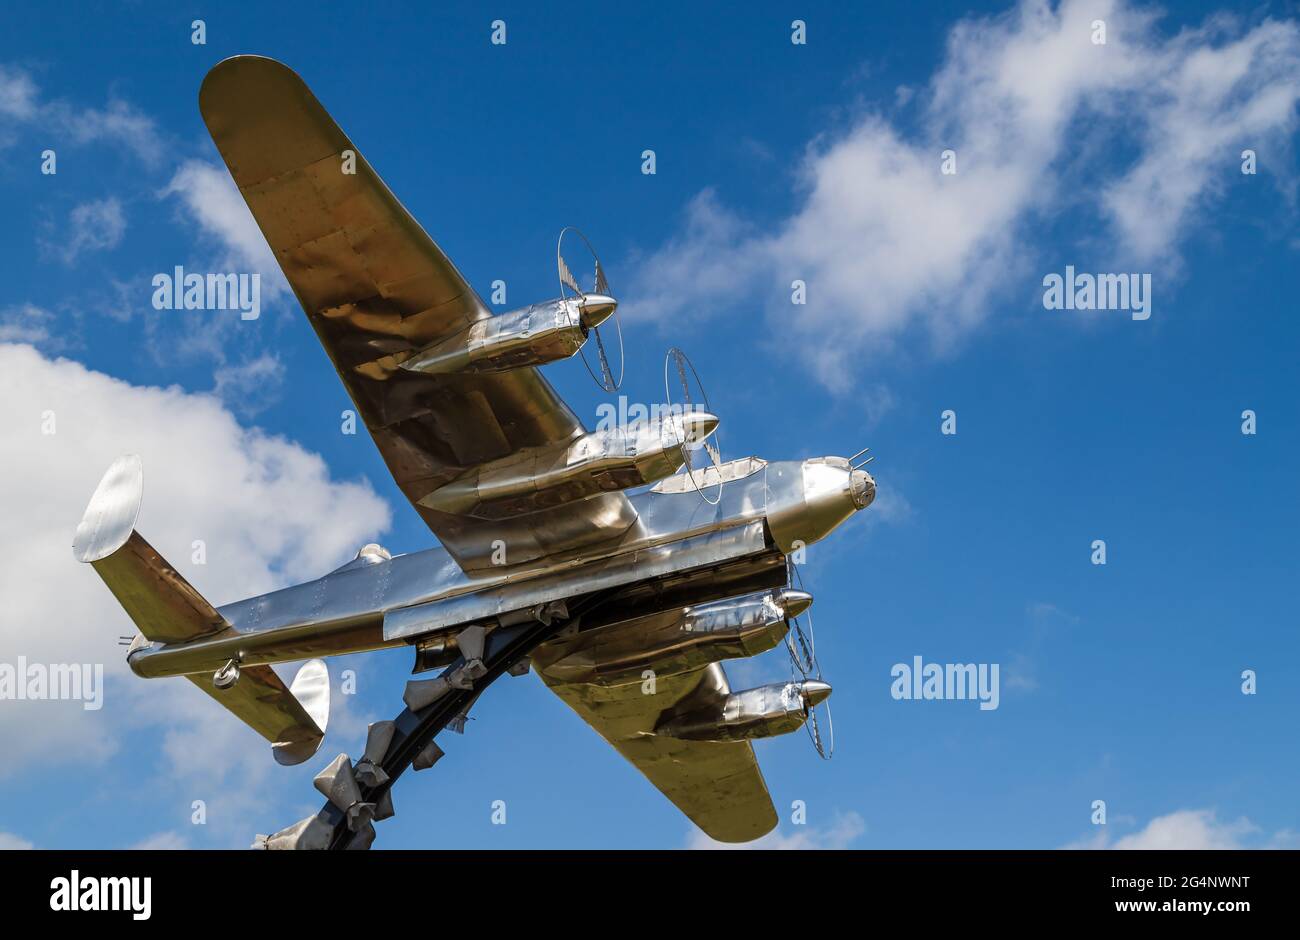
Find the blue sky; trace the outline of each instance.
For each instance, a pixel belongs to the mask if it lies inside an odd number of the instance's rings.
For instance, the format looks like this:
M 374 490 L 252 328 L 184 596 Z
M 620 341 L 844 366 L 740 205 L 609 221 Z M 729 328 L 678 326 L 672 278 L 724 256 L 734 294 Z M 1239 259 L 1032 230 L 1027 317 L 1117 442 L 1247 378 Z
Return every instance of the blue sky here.
M 727 455 L 785 459 L 874 448 L 878 503 L 808 553 L 819 654 L 834 691 L 836 758 L 822 764 L 799 734 L 756 747 L 782 823 L 769 845 L 893 848 L 1296 844 L 1297 808 L 1296 495 L 1296 103 L 1300 96 L 1300 29 L 1294 4 L 1073 4 L 752 5 L 742 14 L 698 4 L 422 9 L 308 3 L 279 12 L 156 4 L 5 11 L 0 39 L 0 190 L 7 212 L 0 319 L 5 511 L 0 660 L 106 662 L 105 707 L 0 701 L 0 742 L 15 764 L 1 775 L 0 846 L 241 846 L 316 809 L 310 776 L 338 751 L 361 752 L 365 722 L 395 715 L 410 659 L 403 650 L 331 662 L 357 672 L 358 694 L 342 697 L 319 759 L 293 770 L 275 767 L 263 742 L 182 681 L 137 681 L 120 664 L 124 615 L 66 547 L 97 477 L 118 452 L 141 452 L 147 479 L 142 531 L 217 604 L 325 572 L 374 539 L 396 553 L 427 548 L 433 539 L 393 486 L 369 438 L 338 433 L 347 397 L 292 296 L 274 288 L 273 272 L 201 122 L 195 99 L 205 71 L 231 53 L 266 53 L 296 68 L 394 191 L 485 298 L 500 277 L 512 307 L 554 295 L 553 241 L 562 225 L 579 225 L 599 250 L 623 309 L 630 400 L 660 401 L 664 349 L 683 346 L 706 381 Z M 380 847 L 678 847 L 701 844 L 691 825 L 532 676 L 495 685 L 435 771 L 403 778 Z M 174 267 L 267 271 L 263 316 L 151 309 L 149 279 Z M 1001 706 L 892 700 L 890 667 L 920 654 L 928 662 L 1000 663 Z M 1150 273 L 1153 315 L 1044 309 L 1042 279 L 1065 270 Z M 577 362 L 547 367 L 549 379 L 590 424 L 603 397 Z M 781 653 L 732 669 L 733 682 L 783 677 Z M 208 543 L 207 565 L 187 564 L 194 538 Z M 808 304 L 790 304 L 791 279 L 807 281 Z M 488 43 L 494 18 L 507 21 L 507 44 Z M 807 45 L 789 42 L 794 17 L 807 21 Z M 193 18 L 206 19 L 207 45 L 190 43 Z M 490 824 L 491 801 L 506 800 L 507 825 Z M 952 147 L 958 173 L 940 174 L 940 151 Z M 44 149 L 57 151 L 57 175 L 40 174 Z M 1244 669 L 1257 671 L 1258 695 L 1241 694 Z M 1093 800 L 1106 801 L 1107 825 L 1090 825 Z M 1092 540 L 1106 540 L 1107 565 L 1091 564 Z M 45 410 L 58 414 L 57 435 L 38 433 Z M 1258 173 L 1242 174 L 1242 150 L 1256 151 Z M 794 800 L 808 805 L 807 825 L 790 823 Z M 656 151 L 657 173 L 641 173 L 642 150 Z M 946 409 L 957 413 L 957 434 L 939 433 Z M 1241 433 L 1244 409 L 1257 413 L 1257 434 Z M 1107 22 L 1106 45 L 1089 41 L 1097 18 Z M 208 822 L 191 825 L 192 801 L 202 799 Z

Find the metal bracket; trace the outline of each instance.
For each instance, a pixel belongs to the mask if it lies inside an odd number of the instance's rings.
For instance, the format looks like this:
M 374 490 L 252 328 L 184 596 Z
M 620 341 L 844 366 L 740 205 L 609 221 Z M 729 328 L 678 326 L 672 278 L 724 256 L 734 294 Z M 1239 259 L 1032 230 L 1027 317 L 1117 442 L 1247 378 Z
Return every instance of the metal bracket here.
M 232 658 L 213 674 L 212 681 L 215 688 L 222 691 L 230 689 L 240 680 L 240 665 L 237 658 Z
M 480 625 L 468 627 L 458 635 L 459 658 L 434 679 L 408 681 L 403 696 L 406 709 L 393 720 L 373 723 L 369 728 L 365 754 L 354 766 L 346 754 L 340 754 L 314 781 L 328 800 L 317 814 L 271 836 L 258 836 L 253 847 L 273 849 L 368 849 L 376 837 L 373 822 L 393 816 L 391 789 L 397 779 L 409 766 L 418 771 L 432 766 L 445 754 L 433 739 L 446 728 L 462 732 L 470 709 L 485 688 L 502 675 L 526 673 L 532 651 L 572 625 L 568 604 L 559 601 L 541 606 L 536 619 L 488 630 Z M 586 608 L 603 596 L 595 593 L 573 605 Z

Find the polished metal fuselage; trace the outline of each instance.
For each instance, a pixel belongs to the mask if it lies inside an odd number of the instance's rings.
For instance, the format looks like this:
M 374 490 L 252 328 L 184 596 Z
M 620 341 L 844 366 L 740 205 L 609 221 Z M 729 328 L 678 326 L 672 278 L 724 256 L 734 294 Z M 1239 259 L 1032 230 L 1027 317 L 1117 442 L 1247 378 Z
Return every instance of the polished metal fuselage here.
M 834 457 L 775 463 L 751 460 L 748 476 L 726 483 L 718 505 L 707 504 L 693 490 L 673 493 L 645 491 L 631 497 L 638 519 L 627 533 L 607 547 L 551 557 L 543 564 L 501 565 L 499 570 L 464 572 L 442 547 L 390 558 L 369 554 L 319 579 L 219 607 L 230 628 L 207 637 L 176 645 L 136 641 L 128 656 L 137 675 L 152 677 L 211 672 L 233 659 L 246 664 L 272 663 L 400 646 L 466 624 L 519 615 L 542 604 L 606 590 L 634 590 L 639 583 L 669 580 L 679 584 L 698 584 L 705 599 L 712 580 L 720 583 L 713 596 L 726 596 L 725 584 L 743 581 L 747 570 L 771 569 L 774 559 L 823 537 L 865 504 L 875 492 L 869 477 Z

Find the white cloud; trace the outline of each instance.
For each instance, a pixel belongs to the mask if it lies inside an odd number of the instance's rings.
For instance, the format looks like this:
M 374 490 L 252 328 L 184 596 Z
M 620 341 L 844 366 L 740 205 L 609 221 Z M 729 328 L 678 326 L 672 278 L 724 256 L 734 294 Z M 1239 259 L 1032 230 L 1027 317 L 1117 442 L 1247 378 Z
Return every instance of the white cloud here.
M 37 87 L 28 74 L 20 70 L 0 66 L 0 116 L 21 120 L 29 120 L 36 113 Z
M 827 850 L 847 848 L 865 832 L 865 822 L 857 812 L 850 812 L 836 815 L 829 825 L 823 828 L 801 826 L 785 832 L 778 829 L 754 841 L 737 844 L 719 842 L 708 837 L 703 831 L 696 829 L 690 834 L 687 847 L 691 849 L 755 849 L 778 850 Z
M 243 427 L 213 395 L 187 393 L 179 388 L 137 387 L 67 360 L 47 358 L 28 345 L 0 345 L 0 396 L 6 403 L 7 429 L 0 437 L 0 486 L 6 494 L 6 524 L 0 528 L 0 597 L 4 597 L 5 662 L 19 654 L 36 663 L 103 662 L 106 682 L 103 709 L 86 712 L 79 702 L 5 702 L 0 711 L 0 736 L 11 768 L 65 761 L 94 764 L 112 755 L 124 734 L 145 725 L 163 736 L 169 782 L 199 767 L 214 786 L 229 774 L 247 773 L 252 780 L 274 763 L 264 742 L 182 679 L 142 681 L 129 673 L 116 637 L 135 632 L 132 624 L 91 568 L 74 561 L 70 548 L 73 531 L 103 471 L 122 452 L 142 455 L 146 490 L 138 527 L 154 546 L 216 605 L 314 577 L 333 568 L 389 526 L 390 508 L 364 483 L 332 480 L 322 458 L 287 440 Z M 206 543 L 206 565 L 191 564 L 194 540 Z M 52 412 L 55 434 L 41 433 Z
M 0 851 L 11 850 L 29 850 L 34 848 L 33 843 L 15 835 L 4 832 L 0 832 Z
M 274 401 L 283 383 L 284 370 L 279 357 L 270 353 L 263 353 L 257 357 L 248 359 L 237 365 L 220 366 L 215 372 L 214 393 L 236 413 L 245 416 L 253 415 L 265 409 Z
M 262 274 L 264 299 L 268 290 L 279 292 L 287 291 L 287 283 L 273 254 L 227 169 L 199 160 L 189 160 L 179 168 L 163 192 L 164 196 L 176 196 L 180 201 L 189 220 L 218 247 L 217 267 L 227 270 L 255 272 Z
M 1143 261 L 1159 259 L 1174 250 L 1177 235 L 1204 196 L 1220 193 L 1231 176 L 1224 167 L 1236 171 L 1243 149 L 1256 149 L 1265 166 L 1281 164 L 1282 134 L 1290 134 L 1296 126 L 1295 105 L 1300 92 L 1300 40 L 1294 23 L 1265 22 L 1237 41 L 1211 46 L 1211 38 L 1220 31 L 1218 24 L 1180 36 L 1172 42 L 1148 92 L 1157 99 L 1146 123 L 1143 155 L 1125 176 L 1107 187 L 1103 195 L 1104 205 L 1122 238 Z
M 24 343 L 46 347 L 57 343 L 57 338 L 50 332 L 54 321 L 54 314 L 29 302 L 0 310 L 0 343 Z
M 1152 819 L 1144 829 L 1116 840 L 1111 847 L 1118 849 L 1234 849 L 1243 847 L 1242 839 L 1256 831 L 1256 827 L 1243 818 L 1233 822 L 1220 822 L 1212 810 L 1183 810 Z
M 897 525 L 908 521 L 913 516 L 913 507 L 903 491 L 895 483 L 878 489 L 877 494 L 871 505 L 871 511 L 866 518 L 870 520 Z M 866 465 L 868 471 L 873 469 L 870 465 Z
M 265 384 L 274 379 L 267 356 L 247 354 L 242 364 L 232 366 L 228 362 L 232 342 L 247 351 L 251 342 L 262 343 L 267 325 L 266 309 L 282 302 L 293 316 L 301 315 L 299 307 L 272 252 L 226 168 L 200 160 L 190 160 L 181 165 L 159 196 L 176 198 L 181 222 L 192 230 L 203 257 L 197 260 L 176 259 L 176 263 L 210 272 L 259 274 L 262 319 L 246 322 L 235 316 L 154 318 L 147 321 L 149 350 L 161 363 L 188 357 L 213 359 L 216 392 L 233 403 L 240 414 L 251 415 L 267 405 L 275 392 Z
M 164 154 L 164 147 L 153 120 L 125 101 L 113 98 L 102 109 L 88 108 L 76 108 L 60 103 L 51 106 L 50 113 L 57 127 L 79 144 L 106 142 L 123 146 L 141 160 L 151 165 L 160 163 Z
M 182 219 L 198 236 L 197 241 L 209 254 L 199 263 L 207 272 L 252 273 L 260 275 L 263 318 L 257 322 L 265 330 L 265 309 L 285 301 L 295 317 L 300 312 L 281 269 L 227 169 L 199 160 L 188 160 L 175 173 L 160 195 L 177 198 Z M 227 361 L 229 345 L 235 338 L 261 335 L 236 316 L 182 319 L 180 333 L 159 330 L 163 320 L 151 321 L 150 349 L 161 362 L 192 355 L 215 360 L 214 377 L 218 394 L 236 403 L 238 412 L 245 415 L 255 413 L 267 404 L 275 391 L 264 383 L 273 378 L 266 355 L 247 358 L 241 365 L 229 366 Z M 241 394 L 255 390 L 258 394 L 252 397 Z
M 120 243 L 127 226 L 120 200 L 113 196 L 100 200 L 93 200 L 76 206 L 70 211 L 68 229 L 57 241 L 46 240 L 43 247 L 48 251 L 58 255 L 67 264 L 71 265 L 85 252 L 108 250 Z
M 39 88 L 28 72 L 18 67 L 0 65 L 0 117 L 10 125 L 33 128 L 41 132 L 43 146 L 59 147 L 65 140 L 77 145 L 106 143 L 120 147 L 144 163 L 154 166 L 161 162 L 164 152 L 162 140 L 152 119 L 127 102 L 116 98 L 109 99 L 103 108 L 80 107 L 63 100 L 42 101 Z
M 1295 834 L 1283 830 L 1266 839 L 1260 837 L 1261 829 L 1244 817 L 1231 821 L 1220 821 L 1213 809 L 1177 811 L 1154 818 L 1140 831 L 1113 839 L 1103 826 L 1090 836 L 1065 846 L 1074 849 L 1116 849 L 1123 850 L 1178 849 L 1197 850 L 1212 849 L 1279 848 L 1295 846 Z
M 1079 623 L 1079 618 L 1051 602 L 1040 601 L 1027 604 L 1025 613 L 1029 628 L 1027 640 L 1021 648 L 1012 651 L 1002 670 L 1002 686 L 1009 691 L 1032 693 L 1039 688 L 1039 668 L 1052 641 L 1062 632 Z
M 877 383 L 869 387 L 861 390 L 859 397 L 864 412 L 865 424 L 867 428 L 875 428 L 885 416 L 894 410 L 897 405 L 897 398 L 889 387 L 881 383 Z
M 800 169 L 797 205 L 791 216 L 759 230 L 706 190 L 687 206 L 685 231 L 642 260 L 623 305 L 628 314 L 667 321 L 763 299 L 770 322 L 832 389 L 848 390 L 865 349 L 878 356 L 909 335 L 921 334 L 939 351 L 952 346 L 1006 301 L 1021 305 L 1038 290 L 1037 262 L 1052 269 L 1073 259 L 1036 259 L 1037 228 L 1067 207 L 1099 213 L 1091 230 L 1108 225 L 1118 270 L 1175 259 L 1190 220 L 1236 171 L 1243 146 L 1274 154 L 1295 130 L 1300 87 L 1300 31 L 1295 24 L 1266 21 L 1244 32 L 1223 18 L 1166 39 L 1155 30 L 1155 14 L 1115 0 L 1069 0 L 1055 7 L 1042 0 L 1026 0 L 1006 15 L 962 21 L 949 34 L 945 59 L 918 100 L 920 119 L 912 130 L 873 111 L 813 142 Z M 797 278 L 807 282 L 807 306 L 790 304 L 790 283 Z M 957 152 L 957 175 L 940 173 L 940 154 L 950 148 Z M 1093 45 L 1091 22 L 1101 17 L 1108 25 L 1106 45 Z
M 190 847 L 186 838 L 178 832 L 170 831 L 164 831 L 152 835 L 128 847 L 131 850 L 149 851 L 154 850 L 183 850 Z

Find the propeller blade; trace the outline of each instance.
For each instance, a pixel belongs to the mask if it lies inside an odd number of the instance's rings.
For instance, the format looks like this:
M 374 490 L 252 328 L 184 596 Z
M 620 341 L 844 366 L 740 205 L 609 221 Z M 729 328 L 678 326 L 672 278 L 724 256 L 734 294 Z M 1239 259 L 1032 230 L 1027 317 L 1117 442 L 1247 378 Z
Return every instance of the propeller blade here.
M 607 391 L 612 391 L 616 386 L 614 382 L 612 371 L 609 365 L 606 351 L 600 334 L 599 327 L 593 330 L 597 343 L 597 348 L 602 376 L 602 387 Z
M 566 263 L 562 256 L 557 256 L 559 272 L 559 277 L 562 283 L 568 286 L 578 294 L 585 297 L 586 292 L 582 290 Z
M 823 760 L 830 760 L 834 751 L 834 742 L 833 721 L 830 714 L 830 708 L 828 703 L 824 702 L 820 705 L 809 709 L 808 717 L 805 723 L 805 727 L 808 731 L 815 750 Z M 827 740 L 823 739 L 817 717 L 817 708 L 825 709 L 828 731 Z
M 683 396 L 683 408 L 688 410 L 692 403 L 689 385 L 685 372 L 684 357 L 679 353 L 674 357 Z
M 595 284 L 594 291 L 596 294 L 609 295 L 609 286 L 599 260 L 595 261 Z

